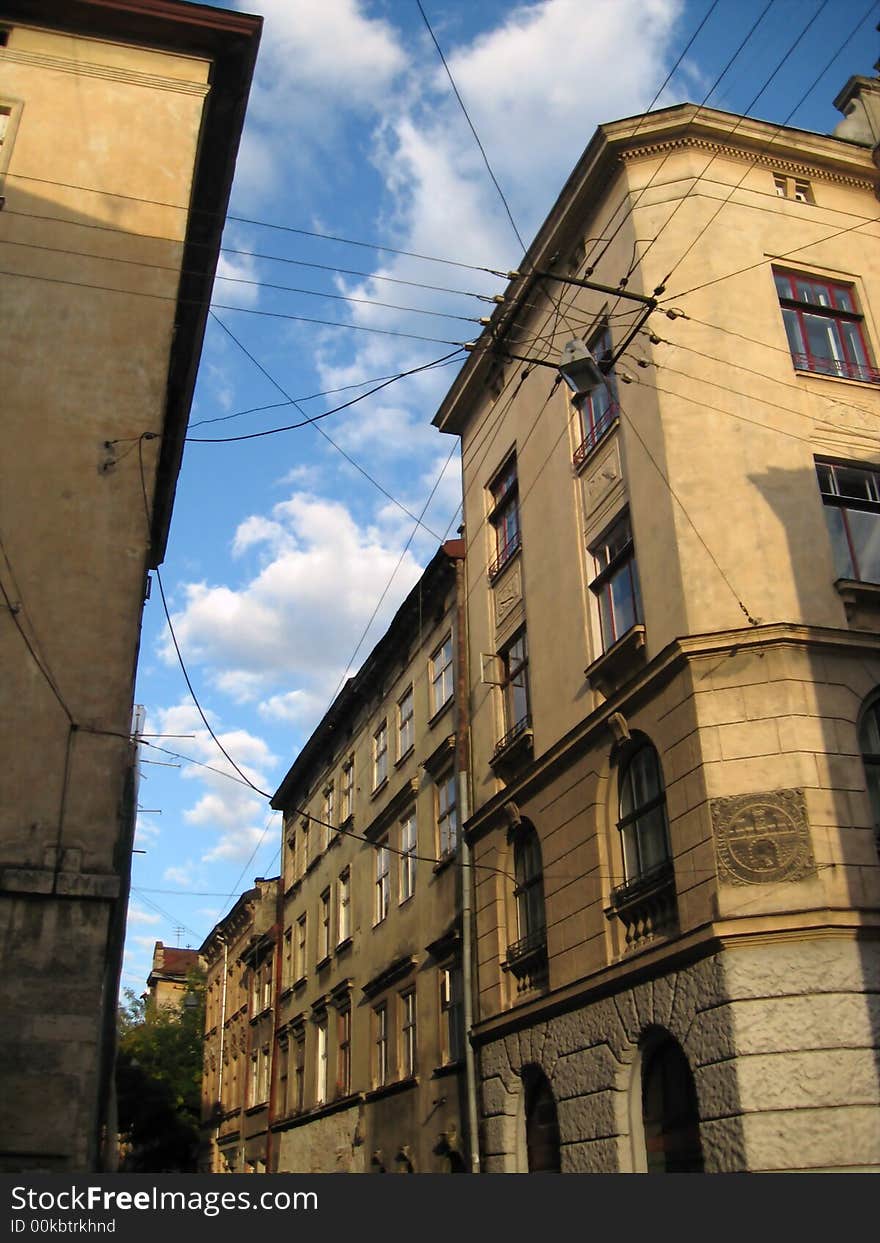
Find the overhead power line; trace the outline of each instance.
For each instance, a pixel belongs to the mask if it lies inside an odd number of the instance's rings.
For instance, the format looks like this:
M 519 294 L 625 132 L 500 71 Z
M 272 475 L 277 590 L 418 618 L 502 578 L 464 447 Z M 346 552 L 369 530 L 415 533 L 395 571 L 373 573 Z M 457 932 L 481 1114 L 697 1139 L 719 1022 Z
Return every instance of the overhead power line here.
M 504 278 L 507 273 L 494 268 L 392 247 L 375 242 L 354 239 L 339 235 L 235 215 L 231 213 L 194 208 L 189 204 L 184 205 L 125 194 L 119 192 L 32 176 L 19 172 L 15 173 L 5 172 L 4 178 L 16 177 L 20 179 L 127 201 L 162 207 L 186 213 L 212 217 L 222 217 L 227 221 L 363 248 L 478 272 L 484 272 Z

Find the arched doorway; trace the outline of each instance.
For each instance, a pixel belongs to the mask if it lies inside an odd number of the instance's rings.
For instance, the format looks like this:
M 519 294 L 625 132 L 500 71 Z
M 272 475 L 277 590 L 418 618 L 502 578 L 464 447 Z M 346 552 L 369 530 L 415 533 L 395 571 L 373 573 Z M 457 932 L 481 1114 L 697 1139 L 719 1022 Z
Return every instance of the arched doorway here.
M 664 1034 L 646 1044 L 642 1056 L 641 1093 L 647 1167 L 649 1173 L 703 1172 L 704 1168 L 699 1126 L 699 1110 L 693 1076 L 685 1054 L 673 1038 Z
M 529 1173 L 544 1172 L 561 1173 L 560 1143 L 557 1108 L 549 1082 L 545 1074 L 537 1066 L 527 1066 L 522 1073 L 524 1096 L 527 1168 Z

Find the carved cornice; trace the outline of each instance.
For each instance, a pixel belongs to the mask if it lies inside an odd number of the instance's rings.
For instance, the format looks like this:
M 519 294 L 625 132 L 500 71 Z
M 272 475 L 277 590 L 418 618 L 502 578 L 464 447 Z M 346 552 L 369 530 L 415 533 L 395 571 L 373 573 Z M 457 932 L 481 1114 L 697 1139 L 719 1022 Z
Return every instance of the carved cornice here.
M 80 61 L 45 54 L 7 48 L 0 51 L 0 62 L 7 61 L 34 67 L 73 74 L 78 77 L 88 77 L 116 81 L 157 90 L 164 90 L 204 98 L 210 90 L 210 84 L 156 75 L 120 67 Z
M 855 188 L 872 190 L 874 183 L 869 175 L 862 177 L 833 172 L 818 163 L 794 161 L 781 153 L 777 155 L 770 150 L 755 150 L 746 145 L 739 146 L 689 135 L 619 151 L 617 156 L 621 162 L 629 162 L 688 149 L 705 151 L 715 156 L 726 156 L 738 160 L 747 159 L 752 164 L 812 180 L 819 179 Z

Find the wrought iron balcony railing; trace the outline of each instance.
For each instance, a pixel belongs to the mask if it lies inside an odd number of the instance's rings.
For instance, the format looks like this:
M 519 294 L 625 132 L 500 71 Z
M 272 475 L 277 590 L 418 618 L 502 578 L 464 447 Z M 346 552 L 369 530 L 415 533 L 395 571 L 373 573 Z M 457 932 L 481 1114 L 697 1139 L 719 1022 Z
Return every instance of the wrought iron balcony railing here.
M 494 579 L 519 550 L 521 546 L 521 534 L 518 530 L 510 539 L 504 547 L 499 550 L 497 556 L 489 566 L 488 575 L 490 581 Z
M 850 363 L 843 360 L 803 353 L 793 353 L 792 357 L 795 369 L 809 372 L 871 383 L 880 383 L 880 370 L 868 364 Z
M 573 463 L 575 467 L 580 467 L 593 448 L 599 443 L 617 419 L 619 414 L 619 406 L 615 401 L 600 416 L 589 430 L 573 455 Z

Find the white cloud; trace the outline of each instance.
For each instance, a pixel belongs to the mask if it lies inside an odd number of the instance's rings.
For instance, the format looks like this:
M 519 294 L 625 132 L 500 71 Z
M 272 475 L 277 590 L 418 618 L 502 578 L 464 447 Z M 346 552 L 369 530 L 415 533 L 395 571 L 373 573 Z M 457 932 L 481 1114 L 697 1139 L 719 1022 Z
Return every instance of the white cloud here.
M 217 267 L 212 301 L 216 301 L 225 305 L 254 307 L 259 299 L 259 274 L 255 259 L 249 254 L 238 254 L 234 256 L 221 252 Z
M 190 887 L 193 883 L 193 865 L 191 862 L 181 866 L 171 866 L 165 869 L 163 876 L 163 880 L 172 884 L 184 887 Z
M 154 925 L 161 922 L 161 915 L 150 913 L 133 906 L 128 909 L 128 922 L 132 924 L 139 924 Z
M 268 831 L 254 826 L 241 828 L 222 834 L 216 845 L 202 856 L 202 861 L 206 863 L 221 862 L 219 861 L 243 863 L 252 856 L 259 846 L 266 842 L 273 840 L 273 831 L 271 825 Z
M 130 938 L 134 943 L 144 948 L 152 951 L 155 945 L 156 939 L 154 936 L 149 936 L 137 935 Z

